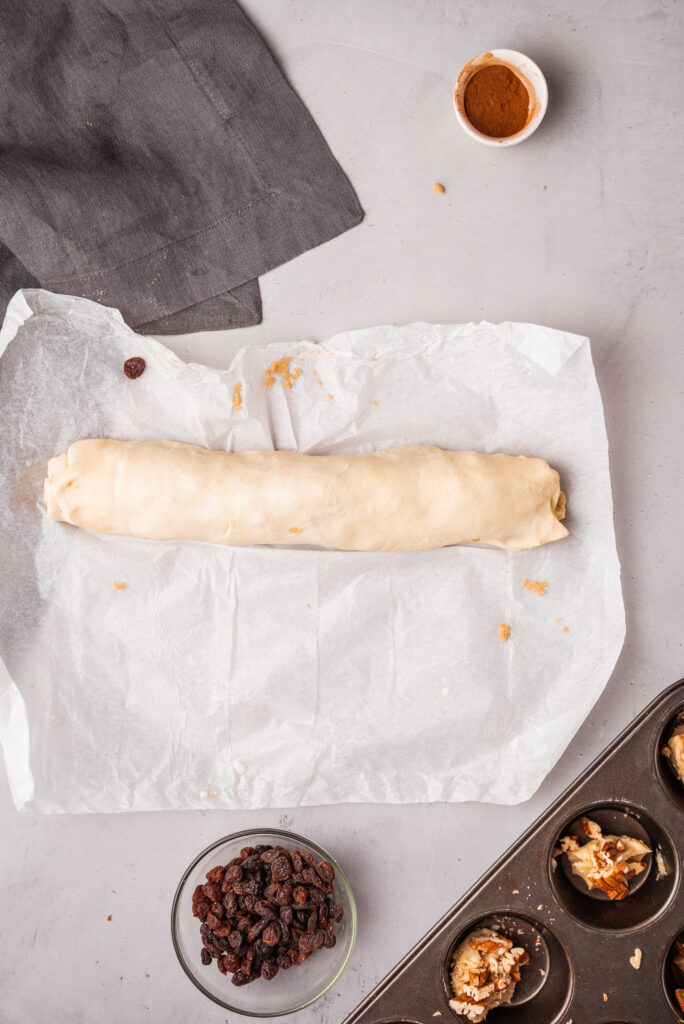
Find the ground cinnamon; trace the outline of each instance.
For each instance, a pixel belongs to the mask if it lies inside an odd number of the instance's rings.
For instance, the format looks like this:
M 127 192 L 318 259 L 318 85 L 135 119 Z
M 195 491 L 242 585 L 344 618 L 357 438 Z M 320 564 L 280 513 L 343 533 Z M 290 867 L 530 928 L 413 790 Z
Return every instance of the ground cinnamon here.
M 530 103 L 530 98 L 527 88 L 518 76 L 504 65 L 492 64 L 479 69 L 471 76 L 466 85 L 464 95 L 464 106 L 466 115 L 473 126 L 482 133 L 493 138 L 505 138 L 515 134 L 523 129 L 527 123 Z

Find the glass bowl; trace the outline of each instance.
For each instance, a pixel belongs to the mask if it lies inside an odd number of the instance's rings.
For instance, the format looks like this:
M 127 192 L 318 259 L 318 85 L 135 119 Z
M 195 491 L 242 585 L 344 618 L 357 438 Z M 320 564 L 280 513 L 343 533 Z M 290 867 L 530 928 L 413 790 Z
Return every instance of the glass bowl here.
M 341 976 L 351 957 L 356 937 L 357 923 L 356 905 L 348 880 L 334 858 L 318 845 L 294 833 L 273 829 L 249 829 L 220 839 L 202 851 L 184 872 L 174 898 L 171 916 L 171 926 L 173 945 L 183 970 L 199 990 L 211 1000 L 229 1011 L 256 1018 L 271 1018 L 295 1012 L 309 1006 L 331 989 Z M 285 972 L 281 970 L 273 980 L 258 979 L 251 984 L 239 987 L 232 984 L 230 975 L 221 975 L 214 961 L 206 967 L 201 962 L 200 920 L 192 916 L 192 895 L 196 886 L 206 882 L 206 872 L 217 865 L 224 865 L 237 856 L 245 846 L 283 845 L 288 849 L 302 848 L 310 851 L 318 860 L 328 860 L 335 872 L 333 899 L 345 909 L 341 923 L 335 925 L 336 945 L 331 949 L 316 949 L 306 962 Z

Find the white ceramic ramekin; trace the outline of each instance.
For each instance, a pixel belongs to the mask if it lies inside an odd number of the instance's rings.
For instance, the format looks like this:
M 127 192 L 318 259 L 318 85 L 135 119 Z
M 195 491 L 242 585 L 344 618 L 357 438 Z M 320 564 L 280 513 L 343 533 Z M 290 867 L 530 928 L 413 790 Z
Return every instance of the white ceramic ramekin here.
M 469 61 L 460 73 L 454 91 L 454 105 L 457 118 L 464 131 L 472 138 L 485 145 L 504 147 L 516 145 L 530 137 L 539 126 L 545 114 L 548 103 L 548 90 L 545 78 L 539 67 L 529 58 L 519 52 L 506 49 L 495 49 L 481 54 Z M 523 129 L 513 135 L 502 138 L 495 138 L 484 134 L 476 129 L 467 118 L 464 107 L 464 96 L 466 85 L 474 73 L 484 67 L 493 64 L 503 65 L 508 67 L 522 79 L 530 94 L 530 109 L 527 122 Z

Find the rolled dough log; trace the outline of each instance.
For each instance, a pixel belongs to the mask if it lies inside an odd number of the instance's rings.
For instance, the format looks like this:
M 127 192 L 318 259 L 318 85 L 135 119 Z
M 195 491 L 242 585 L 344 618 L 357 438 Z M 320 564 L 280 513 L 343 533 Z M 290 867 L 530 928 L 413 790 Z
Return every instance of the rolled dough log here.
M 540 458 L 449 451 L 419 445 L 350 456 L 317 456 L 288 451 L 222 452 L 174 442 L 131 442 L 103 439 L 79 440 L 49 462 L 45 494 L 48 516 L 97 532 L 161 540 L 187 540 L 229 545 L 310 545 L 357 551 L 416 551 L 474 542 L 516 550 L 531 548 L 568 535 L 561 521 L 566 500 L 560 489 L 559 474 Z

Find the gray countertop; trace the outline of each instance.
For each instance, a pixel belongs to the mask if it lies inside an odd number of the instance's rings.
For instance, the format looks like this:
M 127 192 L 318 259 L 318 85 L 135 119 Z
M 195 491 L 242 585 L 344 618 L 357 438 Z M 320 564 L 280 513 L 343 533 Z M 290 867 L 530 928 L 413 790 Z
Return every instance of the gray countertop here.
M 4 774 L 0 780 L 0 904 L 4 923 L 0 939 L 0 1024 L 71 1024 L 75 1022 L 224 1022 L 230 1016 L 202 997 L 181 973 L 169 939 L 169 902 L 181 872 L 197 851 L 220 835 L 258 824 L 288 826 L 327 845 L 347 869 L 359 903 L 360 931 L 352 963 L 331 996 L 295 1018 L 302 1022 L 339 1022 L 393 964 L 637 712 L 658 692 L 684 674 L 684 546 L 682 542 L 684 389 L 683 261 L 684 139 L 684 10 L 678 0 L 529 0 L 515 5 L 498 0 L 246 0 L 245 5 L 312 112 L 355 186 L 367 214 L 362 226 L 263 277 L 264 322 L 252 329 L 171 339 L 169 344 L 184 358 L 223 367 L 242 344 L 305 338 L 318 340 L 345 328 L 412 321 L 520 320 L 538 322 L 590 336 L 605 407 L 627 619 L 627 641 L 613 676 L 591 715 L 535 797 L 523 805 L 340 806 L 258 812 L 206 812 L 38 817 L 13 811 Z M 499 46 L 520 49 L 539 63 L 549 80 L 550 102 L 546 120 L 532 140 L 506 151 L 477 146 L 460 131 L 451 108 L 452 87 L 460 67 L 477 52 Z

